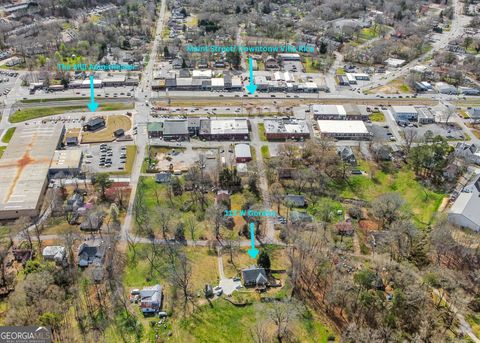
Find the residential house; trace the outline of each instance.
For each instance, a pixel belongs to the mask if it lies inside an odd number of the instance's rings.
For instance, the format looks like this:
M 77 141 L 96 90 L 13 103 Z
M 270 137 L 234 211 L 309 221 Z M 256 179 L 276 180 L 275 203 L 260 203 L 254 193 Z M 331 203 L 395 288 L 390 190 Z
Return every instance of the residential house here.
M 143 288 L 140 292 L 140 308 L 143 314 L 149 314 L 156 313 L 160 311 L 162 307 L 163 295 L 163 288 L 158 284 L 153 286 Z
M 155 181 L 158 183 L 166 184 L 170 183 L 171 179 L 171 173 L 169 172 L 160 172 L 155 175 Z
M 105 246 L 104 241 L 98 240 L 90 240 L 84 242 L 79 246 L 78 255 L 78 265 L 81 267 L 87 267 L 90 265 L 102 265 L 103 263 L 105 252 Z
M 307 202 L 304 196 L 302 195 L 297 195 L 289 194 L 284 197 L 284 203 L 288 205 L 286 206 L 289 206 L 297 208 L 304 208 L 307 206 Z
M 356 165 L 357 161 L 353 151 L 350 147 L 341 147 L 337 149 L 339 155 L 343 161 L 352 165 Z
M 465 159 L 466 161 L 480 165 L 480 147 L 478 147 L 474 144 L 469 144 L 465 142 L 458 142 L 455 148 L 454 155 L 461 158 Z
M 290 214 L 290 220 L 292 224 L 308 223 L 312 223 L 313 222 L 313 218 L 307 213 L 306 212 L 292 211 Z
M 89 213 L 85 219 L 80 225 L 80 230 L 87 231 L 95 231 L 100 230 L 101 226 L 102 226 L 104 217 L 105 215 L 102 211 L 98 211 L 98 212 Z
M 265 268 L 261 268 L 254 266 L 249 267 L 249 268 L 242 270 L 242 277 L 244 284 L 245 287 L 258 287 L 262 288 L 268 286 L 269 282 Z
M 65 247 L 61 246 L 47 246 L 42 250 L 42 255 L 45 260 L 49 260 L 54 261 L 58 264 L 64 263 L 64 262 L 66 258 L 66 251 Z

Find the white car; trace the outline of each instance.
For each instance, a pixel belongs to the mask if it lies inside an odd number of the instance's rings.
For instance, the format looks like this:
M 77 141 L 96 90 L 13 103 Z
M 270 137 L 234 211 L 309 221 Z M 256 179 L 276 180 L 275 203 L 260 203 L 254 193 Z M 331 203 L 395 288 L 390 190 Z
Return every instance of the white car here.
M 223 293 L 223 289 L 221 288 L 223 287 L 217 286 L 213 288 L 213 291 L 214 295 L 219 296 L 221 296 Z

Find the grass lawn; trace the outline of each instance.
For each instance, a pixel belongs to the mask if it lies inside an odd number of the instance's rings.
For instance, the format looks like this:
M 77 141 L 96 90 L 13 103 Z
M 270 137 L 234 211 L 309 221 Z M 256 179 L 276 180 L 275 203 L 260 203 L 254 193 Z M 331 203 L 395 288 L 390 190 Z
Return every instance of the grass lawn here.
M 5 132 L 2 138 L 2 142 L 5 143 L 9 143 L 16 129 L 15 127 L 11 127 Z
M 408 85 L 401 79 L 396 79 L 386 84 L 379 87 L 374 88 L 368 91 L 369 94 L 381 93 L 390 94 L 401 94 L 410 93 L 412 92 Z
M 88 100 L 91 98 L 87 97 L 60 97 L 62 98 L 58 98 L 52 99 L 54 98 L 42 99 L 24 99 L 19 102 L 24 103 L 38 103 L 49 102 L 56 101 L 54 102 L 63 101 L 82 100 Z
M 374 122 L 383 122 L 385 121 L 385 117 L 383 113 L 381 112 L 373 112 L 369 117 L 370 120 Z
M 55 115 L 62 114 L 67 112 L 84 111 L 89 111 L 86 105 L 84 106 L 71 106 L 49 107 L 39 107 L 24 109 L 19 109 L 13 114 L 8 118 L 11 123 L 16 123 L 34 119 L 39 118 Z M 111 103 L 109 104 L 100 104 L 98 111 L 104 111 L 125 110 L 135 108 L 133 103 L 124 104 L 126 103 Z
M 267 141 L 267 139 L 265 133 L 265 127 L 264 123 L 259 123 L 258 126 L 259 136 L 261 141 Z
M 305 64 L 304 62 L 305 69 L 307 73 L 314 73 L 319 71 L 320 70 L 318 62 L 317 64 L 315 63 L 314 62 L 313 58 L 309 57 L 305 57 Z
M 2 157 L 4 152 L 6 148 L 5 146 L 0 146 L 0 159 Z
M 375 180 L 368 176 L 351 176 L 349 179 L 349 185 L 345 186 L 341 191 L 341 196 L 348 198 L 357 198 L 370 201 L 382 194 L 390 192 L 398 192 L 405 200 L 414 220 L 420 227 L 424 227 L 432 222 L 434 215 L 438 209 L 445 195 L 440 193 L 433 192 L 422 185 L 420 182 L 416 181 L 415 176 L 413 171 L 404 168 L 390 174 L 380 171 L 376 172 Z M 370 175 L 371 166 L 363 161 L 358 168 L 364 170 Z
M 231 342 L 234 336 L 237 343 L 252 342 L 251 330 L 256 324 L 268 327 L 266 332 L 272 332 L 274 328 L 273 324 L 267 320 L 269 309 L 276 305 L 272 303 L 268 304 L 264 303 L 256 302 L 251 305 L 243 307 L 236 307 L 222 299 L 212 302 L 212 306 L 205 305 L 201 307 L 189 317 L 180 321 L 178 330 L 174 330 L 174 341 L 179 342 L 207 342 L 212 343 L 219 342 Z M 292 336 L 299 342 L 314 342 L 319 343 L 328 342 L 328 337 L 334 333 L 313 317 L 309 311 L 304 311 L 306 312 L 293 322 L 292 331 Z
M 125 131 L 129 131 L 132 125 L 131 120 L 128 116 L 124 115 L 112 115 L 107 117 L 106 127 L 104 129 L 94 132 L 82 132 L 82 143 L 90 143 L 111 141 L 115 140 L 114 133 L 117 129 L 122 129 Z
M 261 147 L 261 151 L 263 159 L 269 159 L 270 157 L 269 147 L 265 145 Z
M 336 71 L 336 75 L 345 75 L 346 73 L 344 69 L 345 68 L 337 68 Z

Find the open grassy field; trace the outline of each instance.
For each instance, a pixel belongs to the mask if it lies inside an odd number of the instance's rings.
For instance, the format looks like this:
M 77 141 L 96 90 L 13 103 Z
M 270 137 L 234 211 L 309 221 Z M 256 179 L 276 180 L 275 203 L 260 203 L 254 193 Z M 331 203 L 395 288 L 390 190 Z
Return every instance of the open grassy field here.
M 2 157 L 4 152 L 6 148 L 5 146 L 0 146 L 0 159 Z
M 115 140 L 114 133 L 117 129 L 122 129 L 125 131 L 129 131 L 132 125 L 131 120 L 128 116 L 124 115 L 112 115 L 107 117 L 106 126 L 104 129 L 98 131 L 92 132 L 82 132 L 82 143 L 90 143 L 111 141 Z
M 412 212 L 412 217 L 419 227 L 424 227 L 431 223 L 445 195 L 443 194 L 434 192 L 428 189 L 415 179 L 414 172 L 405 167 L 395 172 L 385 173 L 381 171 L 377 171 L 374 179 L 370 178 L 372 168 L 368 163 L 361 162 L 359 168 L 366 171 L 369 175 L 353 176 L 349 177 L 349 184 L 341 189 L 341 196 L 348 198 L 356 198 L 370 201 L 382 194 L 390 192 L 397 192 L 405 199 L 408 209 Z
M 235 342 L 239 343 L 248 342 L 254 342 L 251 333 L 251 329 L 258 325 L 265 326 L 268 332 L 273 332 L 274 328 L 271 322 L 267 320 L 269 311 L 275 304 L 268 304 L 255 302 L 251 305 L 243 307 L 237 307 L 220 298 L 219 300 L 212 302 L 212 306 L 202 306 L 193 314 L 180 322 L 178 330 L 174 330 L 174 337 L 176 342 L 207 342 L 212 343 L 231 342 L 233 337 Z M 299 342 L 308 342 L 323 343 L 327 342 L 329 337 L 334 337 L 333 333 L 319 321 L 307 310 L 295 320 L 292 326 L 292 335 Z
M 386 94 L 399 94 L 412 93 L 412 91 L 408 85 L 401 79 L 395 79 L 387 84 L 367 91 L 367 94 L 383 93 Z
M 39 107 L 24 109 L 19 109 L 8 118 L 11 123 L 16 123 L 34 119 L 39 118 L 55 115 L 61 114 L 69 112 L 89 111 L 86 105 L 84 106 L 70 106 L 48 107 Z M 125 110 L 134 108 L 134 103 L 110 103 L 108 104 L 100 104 L 100 105 L 97 111 L 106 111 Z
M 90 99 L 89 97 L 58 97 L 60 98 L 51 99 L 53 98 L 41 99 L 24 99 L 19 101 L 22 103 L 38 103 L 49 102 L 56 101 L 54 102 L 63 101 L 67 101 L 84 100 L 86 101 Z
M 9 143 L 16 129 L 15 127 L 11 127 L 6 131 L 2 137 L 2 142 L 5 143 Z

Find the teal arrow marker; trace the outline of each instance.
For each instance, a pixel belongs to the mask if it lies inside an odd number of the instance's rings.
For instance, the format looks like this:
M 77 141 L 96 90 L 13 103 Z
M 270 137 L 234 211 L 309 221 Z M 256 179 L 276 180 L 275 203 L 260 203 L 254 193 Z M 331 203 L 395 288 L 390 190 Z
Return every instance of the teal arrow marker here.
M 94 76 L 90 76 L 90 103 L 87 105 L 91 112 L 95 112 L 99 105 L 94 100 Z
M 255 228 L 254 223 L 250 223 L 251 244 L 251 249 L 248 250 L 248 253 L 251 258 L 255 259 L 257 256 L 259 252 L 258 249 L 255 248 Z
M 257 87 L 254 83 L 253 63 L 251 57 L 249 57 L 249 72 L 250 84 L 246 86 L 247 91 L 251 94 L 254 94 L 257 88 Z

